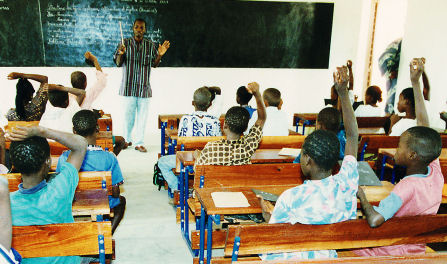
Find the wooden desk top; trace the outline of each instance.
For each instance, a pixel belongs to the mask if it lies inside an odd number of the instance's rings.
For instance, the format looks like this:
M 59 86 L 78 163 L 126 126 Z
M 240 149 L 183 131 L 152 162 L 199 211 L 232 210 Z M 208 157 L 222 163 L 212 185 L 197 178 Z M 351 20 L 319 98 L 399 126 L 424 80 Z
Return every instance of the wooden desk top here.
M 97 189 L 95 190 L 87 190 L 77 191 L 75 194 L 75 199 L 73 203 L 72 210 L 73 216 L 87 216 L 106 215 L 110 214 L 110 210 L 107 192 L 107 190 L 101 189 Z
M 278 154 L 281 149 L 257 149 L 251 159 L 252 164 L 263 163 L 279 163 L 283 162 L 286 163 L 291 163 L 296 158 L 292 156 L 283 156 Z M 178 168 L 181 161 L 185 166 L 190 166 L 194 165 L 194 159 L 193 155 L 194 151 L 179 151 L 176 153 L 177 161 Z
M 276 185 L 271 186 L 259 186 L 247 187 L 213 188 L 205 188 L 195 189 L 197 197 L 206 210 L 207 214 L 216 215 L 246 214 L 263 213 L 258 199 L 251 189 L 253 188 L 279 195 L 286 190 L 295 187 L 296 185 Z M 211 194 L 214 192 L 242 192 L 247 199 L 250 205 L 249 207 L 227 208 L 221 208 L 215 207 Z M 394 187 L 390 182 L 382 181 L 383 186 L 362 186 L 363 189 L 370 203 L 374 205 L 378 205 L 380 201 L 388 196 Z M 360 203 L 358 200 L 358 207 L 360 207 Z
M 393 158 L 396 153 L 396 148 L 379 148 L 378 151 L 379 154 L 386 155 Z M 447 160 L 447 149 L 445 148 L 443 148 L 439 157 L 440 160 Z
M 318 113 L 294 113 L 294 121 L 296 117 L 297 118 L 298 118 L 302 120 L 315 121 L 316 121 Z

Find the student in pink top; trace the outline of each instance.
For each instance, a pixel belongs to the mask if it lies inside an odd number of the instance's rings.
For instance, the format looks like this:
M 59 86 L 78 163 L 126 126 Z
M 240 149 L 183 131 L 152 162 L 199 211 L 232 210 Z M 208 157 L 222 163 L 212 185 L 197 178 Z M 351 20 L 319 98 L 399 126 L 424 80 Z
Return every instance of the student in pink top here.
M 407 130 L 401 135 L 397 150 L 394 158 L 395 164 L 407 166 L 406 175 L 396 186 L 388 197 L 381 201 L 378 207 L 374 207 L 370 205 L 363 191 L 360 187 L 357 194 L 369 225 L 374 228 L 379 226 L 392 217 L 412 216 L 421 215 L 435 215 L 439 208 L 442 198 L 442 190 L 444 181 L 439 162 L 442 146 L 440 135 L 434 130 L 428 127 L 428 118 L 419 84 L 419 79 L 423 71 L 424 66 L 421 59 L 413 59 L 410 65 L 410 74 L 414 91 L 415 100 L 423 103 L 415 104 L 421 108 L 416 108 L 416 117 L 418 125 Z M 425 244 L 414 244 L 412 245 L 401 245 L 373 248 L 369 248 L 355 251 L 356 254 L 364 256 L 425 254 Z

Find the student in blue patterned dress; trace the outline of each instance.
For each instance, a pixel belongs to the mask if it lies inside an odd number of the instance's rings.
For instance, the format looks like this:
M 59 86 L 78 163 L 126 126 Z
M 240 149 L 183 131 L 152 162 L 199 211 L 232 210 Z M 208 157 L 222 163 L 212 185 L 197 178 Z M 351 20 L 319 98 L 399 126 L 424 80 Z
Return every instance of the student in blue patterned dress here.
M 18 127 L 12 130 L 8 136 L 11 141 L 10 150 L 10 159 L 12 164 L 22 175 L 22 183 L 18 186 L 20 190 L 10 193 L 12 218 L 12 225 L 17 226 L 42 225 L 62 223 L 74 223 L 72 212 L 72 203 L 79 180 L 78 171 L 83 162 L 87 147 L 87 142 L 82 136 L 62 132 L 37 126 L 31 127 Z M 59 174 L 53 177 L 48 177 L 48 173 L 51 166 L 50 148 L 46 138 L 54 140 L 68 147 L 71 151 L 67 161 L 63 165 Z M 76 256 L 61 257 L 33 258 L 24 260 L 23 263 L 70 264 L 80 263 L 81 259 Z
M 109 195 L 109 205 L 112 210 L 113 208 L 114 215 L 112 222 L 112 234 L 114 233 L 124 215 L 126 203 L 126 198 L 120 195 L 120 187 L 124 182 L 121 170 L 117 158 L 113 152 L 105 151 L 99 146 L 96 146 L 97 133 L 99 129 L 96 116 L 93 111 L 87 110 L 81 110 L 74 115 L 72 120 L 73 124 L 73 133 L 84 137 L 88 143 L 87 152 L 83 161 L 80 171 L 111 171 L 112 177 L 112 195 Z M 63 152 L 58 161 L 56 172 L 60 172 L 61 169 L 66 162 L 71 152 L 70 150 Z
M 305 180 L 303 184 L 285 191 L 278 199 L 275 206 L 261 198 L 264 219 L 270 223 L 331 224 L 356 218 L 357 205 L 358 175 L 356 158 L 358 143 L 358 131 L 357 124 L 348 94 L 347 85 L 348 79 L 346 66 L 338 68 L 334 76 L 335 86 L 340 97 L 345 124 L 347 139 L 345 150 L 345 156 L 339 173 L 332 175 L 332 169 L 337 162 L 339 153 L 339 142 L 335 133 L 325 130 L 316 130 L 307 137 L 302 148 L 301 163 L 301 169 Z M 310 251 L 263 255 L 262 259 L 299 259 L 332 258 L 338 257 L 335 250 L 324 250 L 320 251 Z
M 212 94 L 208 87 L 201 87 L 195 91 L 192 104 L 195 108 L 194 112 L 188 115 L 184 115 L 181 119 L 179 124 L 178 135 L 180 137 L 203 136 L 222 136 L 219 118 L 208 114 L 207 109 L 211 106 Z M 158 164 L 164 178 L 167 182 L 170 188 L 175 190 L 178 189 L 178 179 L 172 171 L 172 169 L 176 167 L 176 155 L 165 155 L 159 159 Z

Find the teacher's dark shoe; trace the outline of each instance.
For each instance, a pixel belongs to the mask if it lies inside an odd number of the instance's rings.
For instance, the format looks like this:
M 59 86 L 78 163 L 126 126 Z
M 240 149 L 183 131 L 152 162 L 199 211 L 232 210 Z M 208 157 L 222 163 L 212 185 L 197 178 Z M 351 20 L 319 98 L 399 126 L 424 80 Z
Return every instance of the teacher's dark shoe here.
M 147 150 L 144 146 L 137 146 L 136 145 L 135 150 L 137 150 L 144 153 L 148 151 Z

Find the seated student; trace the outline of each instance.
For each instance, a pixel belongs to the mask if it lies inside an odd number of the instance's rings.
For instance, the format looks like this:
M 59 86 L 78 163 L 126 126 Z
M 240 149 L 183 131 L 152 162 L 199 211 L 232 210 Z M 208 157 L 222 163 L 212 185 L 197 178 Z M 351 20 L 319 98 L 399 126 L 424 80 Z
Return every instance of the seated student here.
M 327 130 L 335 133 L 339 141 L 339 159 L 343 159 L 345 156 L 345 152 L 346 136 L 344 130 L 340 130 L 341 122 L 341 116 L 340 111 L 333 107 L 326 107 L 319 112 L 317 116 L 315 130 Z M 294 161 L 294 163 L 300 163 L 301 155 L 299 155 Z
M 212 95 L 208 87 L 201 87 L 194 92 L 192 104 L 196 110 L 191 114 L 182 116 L 179 126 L 178 132 L 178 136 L 182 137 L 201 136 L 222 136 L 219 118 L 208 114 L 207 109 L 211 106 Z M 176 167 L 176 155 L 166 155 L 159 158 L 158 165 L 163 176 L 170 188 L 175 190 L 178 189 L 178 179 L 172 171 L 172 169 Z
M 354 81 L 352 69 L 352 61 L 348 60 L 346 64 L 348 71 L 349 82 L 348 83 L 348 92 L 351 105 L 353 105 L 356 99 L 356 97 L 353 92 L 354 85 Z M 334 84 L 331 87 L 331 94 L 330 98 L 333 103 L 333 105 L 331 105 L 339 110 L 341 110 L 341 106 L 339 100 L 338 101 L 339 97 Z
M 125 197 L 120 195 L 120 186 L 124 181 L 118 161 L 115 155 L 110 152 L 103 150 L 100 146 L 96 146 L 96 135 L 98 131 L 97 119 L 94 113 L 89 110 L 82 110 L 73 115 L 73 133 L 84 137 L 88 143 L 87 152 L 81 167 L 79 171 L 111 171 L 112 175 L 112 194 L 109 198 L 109 207 L 114 209 L 114 216 L 112 222 L 112 232 L 113 234 L 124 215 L 126 201 Z M 56 172 L 59 172 L 68 158 L 71 152 L 70 150 L 63 152 L 58 161 Z
M 254 82 L 248 84 L 247 87 L 248 92 L 254 95 L 257 103 L 258 118 L 248 134 L 249 135 L 242 136 L 248 125 L 249 119 L 249 113 L 245 108 L 238 106 L 233 107 L 228 110 L 225 116 L 225 120 L 223 128 L 226 138 L 224 139 L 207 143 L 202 151 L 196 150 L 194 154 L 195 160 L 196 160 L 195 165 L 224 165 L 228 166 L 233 165 L 242 165 L 251 163 L 251 157 L 257 148 L 262 138 L 262 131 L 266 118 L 266 112 L 259 90 L 259 84 Z
M 417 126 L 408 129 L 401 135 L 396 153 L 394 159 L 396 164 L 406 166 L 406 175 L 393 189 L 391 193 L 388 197 L 381 201 L 378 207 L 372 207 L 369 203 L 362 189 L 359 187 L 358 196 L 370 227 L 378 227 L 390 218 L 395 217 L 423 215 L 436 215 L 442 199 L 442 191 L 444 183 L 444 178 L 442 174 L 439 159 L 442 148 L 441 136 L 434 130 L 428 127 L 428 116 L 424 104 L 419 83 L 419 79 L 423 70 L 424 66 L 421 59 L 413 59 L 410 68 L 410 74 L 417 104 L 416 111 Z M 425 244 L 416 244 L 412 245 L 400 245 L 356 250 L 355 253 L 362 256 L 424 254 L 425 250 Z
M 397 110 L 402 113 L 405 113 L 405 116 L 403 117 L 394 114 L 390 116 L 390 129 L 389 136 L 399 136 L 409 128 L 417 125 L 416 117 L 415 112 L 415 102 L 413 88 L 410 87 L 405 89 L 401 92 L 399 96 L 399 100 L 397 106 Z
M 21 263 L 21 258 L 20 254 L 11 247 L 12 237 L 12 224 L 10 202 L 10 196 L 7 179 L 3 177 L 0 177 L 0 232 L 0 263 L 17 264 Z
M 285 191 L 281 194 L 272 211 L 272 204 L 260 198 L 264 219 L 270 223 L 311 224 L 319 225 L 336 223 L 356 218 L 357 208 L 357 200 L 356 196 L 359 176 L 357 168 L 358 132 L 357 124 L 352 107 L 349 100 L 347 86 L 348 79 L 346 67 L 341 67 L 334 74 L 334 81 L 340 98 L 347 138 L 345 156 L 338 174 L 332 176 L 332 170 L 338 159 L 339 151 L 339 143 L 335 134 L 331 131 L 319 129 L 307 136 L 303 145 L 301 159 L 301 171 L 306 180 L 303 184 Z M 301 259 L 334 258 L 338 256 L 335 250 L 323 250 L 319 251 L 295 252 L 287 253 L 262 255 L 263 260 L 280 259 Z
M 8 80 L 19 79 L 19 80 L 16 86 L 16 95 L 15 102 L 16 108 L 12 108 L 7 112 L 6 116 L 9 121 L 39 121 L 41 117 L 44 112 L 48 97 L 48 77 L 46 76 L 35 74 L 28 74 L 15 72 L 11 72 L 8 76 Z M 28 80 L 29 79 L 34 80 L 40 82 L 40 87 L 35 96 L 33 97 L 35 91 L 32 85 Z
M 223 99 L 221 95 L 221 90 L 219 87 L 215 86 L 203 86 L 206 87 L 211 93 L 211 106 L 207 109 L 207 113 L 210 115 L 215 117 L 219 119 L 222 113 L 223 103 Z
M 249 113 L 250 119 L 254 113 L 257 110 L 248 105 L 248 104 L 251 99 L 253 95 L 246 90 L 248 89 L 244 86 L 242 86 L 238 88 L 236 96 L 236 100 L 239 105 L 247 110 Z
M 365 98 L 365 104 L 363 105 L 359 105 L 355 111 L 354 113 L 356 117 L 376 117 L 383 116 L 383 110 L 377 106 L 377 102 L 382 102 L 382 93 L 381 89 L 377 86 L 369 86 L 366 91 Z
M 288 122 L 286 113 L 281 110 L 283 102 L 281 98 L 281 94 L 279 90 L 274 88 L 267 88 L 263 93 L 263 99 L 266 109 L 267 117 L 263 130 L 263 136 L 289 136 Z M 257 119 L 257 112 L 254 112 L 250 120 L 248 127 L 252 127 Z M 247 131 L 244 133 L 248 133 Z
M 81 110 L 78 101 L 85 96 L 86 92 L 81 89 L 66 87 L 59 85 L 50 84 L 49 87 L 56 88 L 56 90 L 49 92 L 49 102 L 47 103 L 45 112 L 42 117 L 39 125 L 47 128 L 54 129 L 65 132 L 70 133 L 72 132 L 72 123 L 71 121 L 74 114 L 80 110 Z M 74 95 L 77 97 L 72 97 L 67 94 L 69 93 Z
M 12 163 L 16 170 L 22 174 L 22 182 L 19 186 L 19 190 L 11 193 L 11 206 L 13 226 L 43 225 L 61 223 L 73 223 L 72 204 L 74 196 L 79 180 L 78 171 L 82 164 L 87 147 L 87 142 L 83 137 L 76 135 L 45 128 L 38 126 L 32 127 L 18 127 L 10 132 L 9 139 L 12 141 L 10 147 L 10 158 Z M 46 138 L 54 140 L 68 147 L 71 151 L 66 163 L 61 166 L 60 173 L 48 180 L 48 173 L 51 167 L 50 148 Z M 80 263 L 80 258 L 76 256 L 70 256 L 66 257 L 59 257 L 37 258 L 27 259 L 25 263 Z

